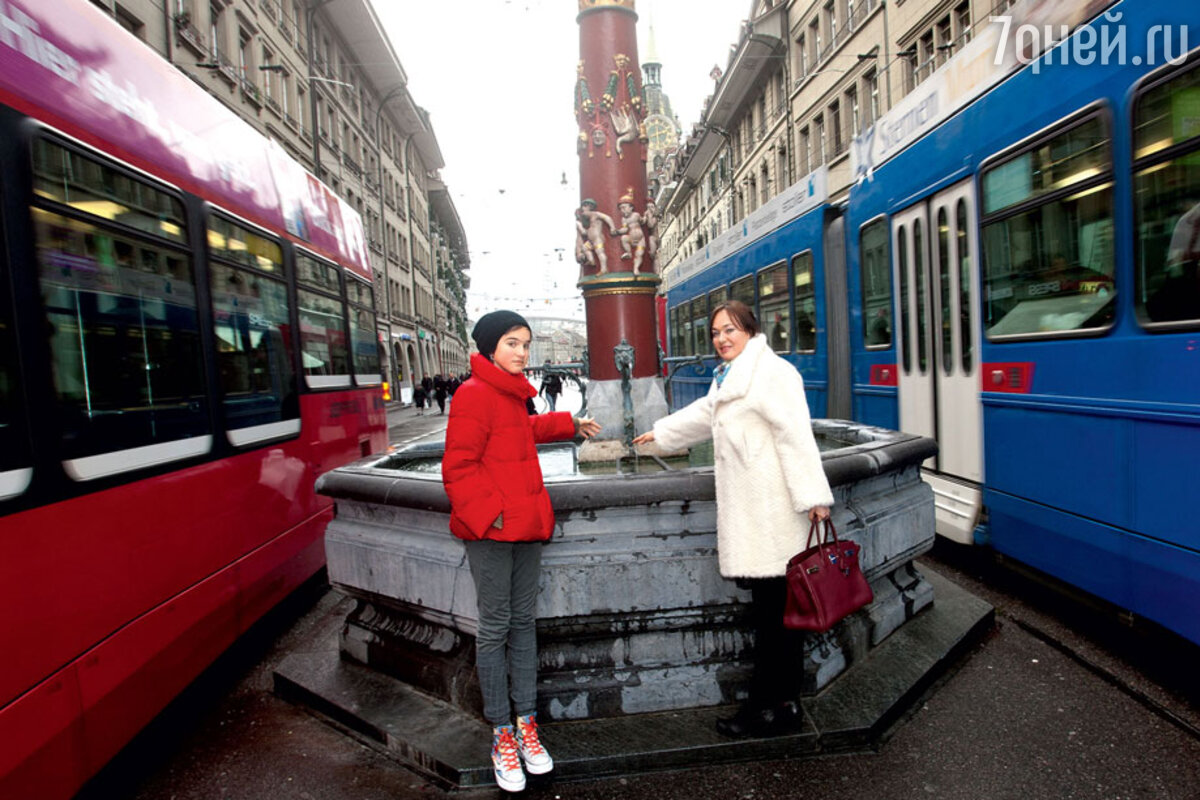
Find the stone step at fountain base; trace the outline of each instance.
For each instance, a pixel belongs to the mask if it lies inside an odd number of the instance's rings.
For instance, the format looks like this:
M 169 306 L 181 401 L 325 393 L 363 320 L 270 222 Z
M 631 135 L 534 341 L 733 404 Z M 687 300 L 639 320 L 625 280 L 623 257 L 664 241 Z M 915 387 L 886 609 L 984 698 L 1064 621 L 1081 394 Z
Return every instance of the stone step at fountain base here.
M 555 759 L 554 778 L 565 780 L 744 761 L 804 757 L 874 746 L 906 711 L 993 623 L 993 607 L 922 565 L 922 571 L 934 587 L 935 603 L 902 627 L 820 693 L 800 700 L 805 719 L 801 730 L 792 735 L 763 739 L 729 740 L 715 733 L 715 719 L 732 713 L 732 707 L 710 707 L 605 718 L 541 723 L 543 738 Z M 420 773 L 454 788 L 492 785 L 489 726 L 480 719 L 379 672 L 339 658 L 336 632 L 325 633 L 332 640 L 287 656 L 275 671 L 275 692 L 330 718 Z

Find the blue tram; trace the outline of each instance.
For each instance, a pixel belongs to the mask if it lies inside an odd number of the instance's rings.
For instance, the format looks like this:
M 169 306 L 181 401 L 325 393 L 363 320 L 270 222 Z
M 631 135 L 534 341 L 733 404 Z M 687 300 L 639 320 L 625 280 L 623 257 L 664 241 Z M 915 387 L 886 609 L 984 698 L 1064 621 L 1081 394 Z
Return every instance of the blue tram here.
M 858 140 L 856 168 L 863 173 L 843 204 L 817 203 L 728 255 L 698 254 L 666 277 L 671 355 L 711 352 L 704 327 L 710 302 L 729 295 L 755 304 L 767 335 L 778 318 L 789 331 L 775 345 L 805 376 L 812 412 L 928 435 L 939 440 L 940 454 L 924 466 L 936 496 L 938 533 L 961 542 L 982 544 L 1200 643 L 1200 528 L 1189 505 L 1198 481 L 1190 467 L 1200 449 L 1200 49 L 1200 7 L 1155 1 L 1118 3 L 1088 25 L 1083 43 L 1123 39 L 1121 52 L 1088 53 L 1077 32 L 1030 63 L 1014 65 L 949 109 L 945 84 L 920 85 Z M 910 124 L 922 103 L 944 109 L 923 127 Z M 674 398 L 676 406 L 696 395 L 707 381 L 696 379 Z

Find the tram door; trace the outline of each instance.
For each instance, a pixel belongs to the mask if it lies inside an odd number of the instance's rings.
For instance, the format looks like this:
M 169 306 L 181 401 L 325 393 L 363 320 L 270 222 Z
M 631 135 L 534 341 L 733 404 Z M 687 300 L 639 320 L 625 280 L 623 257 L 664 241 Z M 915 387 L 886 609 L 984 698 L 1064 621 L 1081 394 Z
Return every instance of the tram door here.
M 938 533 L 965 544 L 971 542 L 981 503 L 982 461 L 981 407 L 979 394 L 978 264 L 974 187 L 968 180 L 892 216 L 894 267 L 899 308 L 897 316 L 898 378 L 900 429 L 937 439 L 940 453 L 924 463 L 923 475 L 934 489 Z

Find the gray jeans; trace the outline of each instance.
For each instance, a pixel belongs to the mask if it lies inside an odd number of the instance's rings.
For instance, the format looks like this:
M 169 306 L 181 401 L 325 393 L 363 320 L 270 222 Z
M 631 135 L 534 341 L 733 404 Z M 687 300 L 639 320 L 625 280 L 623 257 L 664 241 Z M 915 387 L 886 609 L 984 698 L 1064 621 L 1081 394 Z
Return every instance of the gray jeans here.
M 479 621 L 476 645 L 476 666 L 484 704 L 484 716 L 493 725 L 512 723 L 512 710 L 521 716 L 536 711 L 537 644 L 535 610 L 543 542 L 505 542 L 479 540 L 464 542 L 477 595 Z

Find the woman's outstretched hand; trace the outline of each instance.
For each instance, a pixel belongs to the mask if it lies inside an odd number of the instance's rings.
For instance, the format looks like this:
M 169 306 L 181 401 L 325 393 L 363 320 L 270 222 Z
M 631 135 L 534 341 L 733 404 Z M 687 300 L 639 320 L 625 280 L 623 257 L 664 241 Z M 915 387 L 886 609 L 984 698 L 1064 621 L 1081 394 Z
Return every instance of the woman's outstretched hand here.
M 587 417 L 578 417 L 573 419 L 577 435 L 587 439 L 596 435 L 601 429 L 601 425 L 596 422 L 593 418 Z
M 655 438 L 653 431 L 648 431 L 638 436 L 632 440 L 633 444 L 643 444 L 653 442 Z

